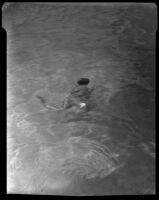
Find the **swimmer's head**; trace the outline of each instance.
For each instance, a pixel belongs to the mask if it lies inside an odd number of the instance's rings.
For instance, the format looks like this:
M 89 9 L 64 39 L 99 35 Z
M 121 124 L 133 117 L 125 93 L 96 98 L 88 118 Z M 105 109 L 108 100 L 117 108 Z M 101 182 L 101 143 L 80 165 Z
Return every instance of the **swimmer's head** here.
M 77 84 L 81 86 L 85 86 L 89 84 L 90 80 L 87 78 L 82 78 L 78 80 L 77 83 Z

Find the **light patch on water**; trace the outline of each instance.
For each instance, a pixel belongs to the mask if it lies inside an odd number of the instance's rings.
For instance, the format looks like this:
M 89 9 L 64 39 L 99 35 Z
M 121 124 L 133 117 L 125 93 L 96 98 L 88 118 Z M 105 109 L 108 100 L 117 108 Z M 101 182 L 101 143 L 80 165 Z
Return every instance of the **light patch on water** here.
M 150 144 L 142 143 L 141 142 L 140 146 L 144 152 L 151 156 L 151 157 L 155 159 L 156 157 L 156 153 L 154 147 L 154 143 L 152 142 L 148 143 Z
M 15 181 L 12 176 L 8 171 L 7 173 L 7 194 L 8 194 L 14 191 L 15 187 Z
M 44 188 L 49 189 L 51 189 L 52 193 L 53 192 L 61 191 L 65 189 L 69 186 L 70 183 L 69 180 L 64 179 L 66 178 L 59 177 L 54 179 L 54 177 L 52 178 L 48 178 L 45 183 L 44 186 Z

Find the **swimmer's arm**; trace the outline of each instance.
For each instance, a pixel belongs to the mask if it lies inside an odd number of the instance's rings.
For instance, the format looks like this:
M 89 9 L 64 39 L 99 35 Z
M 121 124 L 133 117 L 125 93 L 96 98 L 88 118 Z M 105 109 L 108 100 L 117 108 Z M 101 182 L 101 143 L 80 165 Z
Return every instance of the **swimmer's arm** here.
M 70 95 L 68 94 L 65 98 L 63 102 L 63 107 L 62 105 L 63 109 L 69 108 L 71 105 L 69 103 L 69 99 Z
M 70 94 L 78 93 L 80 91 L 79 86 L 76 86 L 72 88 L 70 92 Z

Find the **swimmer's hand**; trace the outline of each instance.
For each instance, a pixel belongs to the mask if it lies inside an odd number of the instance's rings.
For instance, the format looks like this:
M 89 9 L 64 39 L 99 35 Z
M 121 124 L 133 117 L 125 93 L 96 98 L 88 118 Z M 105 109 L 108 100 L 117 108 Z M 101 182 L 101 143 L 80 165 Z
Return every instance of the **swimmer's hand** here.
M 86 107 L 86 103 L 81 103 L 79 104 L 80 108 L 82 108 Z

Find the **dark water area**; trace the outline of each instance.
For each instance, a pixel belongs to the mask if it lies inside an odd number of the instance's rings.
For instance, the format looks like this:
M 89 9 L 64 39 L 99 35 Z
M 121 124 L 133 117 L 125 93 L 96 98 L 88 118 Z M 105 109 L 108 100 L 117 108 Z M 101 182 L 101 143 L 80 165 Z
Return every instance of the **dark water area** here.
M 20 156 L 8 156 L 15 167 L 11 167 L 12 175 L 16 177 L 15 186 L 12 186 L 11 193 L 43 194 L 56 195 L 56 194 L 82 196 L 142 194 L 155 194 L 155 82 L 155 70 L 157 18 L 157 9 L 154 3 L 116 3 L 96 4 L 80 3 L 76 4 L 70 3 L 51 4 L 47 3 L 15 3 L 4 9 L 2 23 L 7 32 L 7 60 L 8 82 L 10 82 L 10 89 L 12 96 L 8 108 L 9 112 L 14 113 L 9 136 L 20 144 L 28 145 L 24 152 L 20 148 L 16 148 Z M 52 110 L 53 106 L 60 107 L 70 91 L 81 77 L 86 77 L 90 79 L 89 88 L 95 88 L 88 103 L 88 112 L 78 112 L 77 108 L 59 111 Z M 23 112 L 28 114 L 28 118 L 21 116 Z M 23 120 L 29 120 L 30 126 Z M 19 127 L 15 124 L 20 121 Z M 35 146 L 39 150 L 34 150 Z M 25 175 L 29 173 L 29 178 Z

